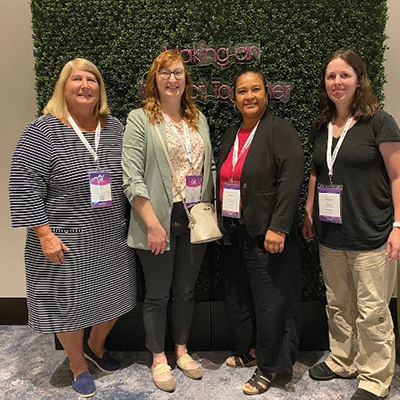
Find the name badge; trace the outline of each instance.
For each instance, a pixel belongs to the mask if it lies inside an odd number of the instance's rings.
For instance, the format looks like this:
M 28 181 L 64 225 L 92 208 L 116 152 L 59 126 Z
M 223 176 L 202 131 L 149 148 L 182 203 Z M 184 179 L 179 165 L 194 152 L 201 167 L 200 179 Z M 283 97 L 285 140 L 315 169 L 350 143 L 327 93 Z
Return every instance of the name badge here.
M 112 205 L 111 188 L 111 182 L 110 173 L 105 171 L 96 171 L 94 172 L 89 172 L 90 187 L 91 199 L 91 205 L 93 208 L 102 207 L 107 207 Z
M 339 185 L 332 185 L 326 186 L 322 185 L 318 185 L 319 214 L 320 221 L 334 223 L 338 224 L 342 224 L 342 214 L 341 210 L 342 202 L 342 194 L 343 186 Z
M 240 218 L 240 184 L 236 183 L 231 183 L 225 182 L 223 185 L 222 213 L 222 216 L 233 218 Z
M 201 198 L 201 189 L 202 179 L 201 175 L 189 175 L 191 176 L 186 176 L 186 180 L 185 199 L 187 206 L 192 206 L 195 204 L 199 203 Z

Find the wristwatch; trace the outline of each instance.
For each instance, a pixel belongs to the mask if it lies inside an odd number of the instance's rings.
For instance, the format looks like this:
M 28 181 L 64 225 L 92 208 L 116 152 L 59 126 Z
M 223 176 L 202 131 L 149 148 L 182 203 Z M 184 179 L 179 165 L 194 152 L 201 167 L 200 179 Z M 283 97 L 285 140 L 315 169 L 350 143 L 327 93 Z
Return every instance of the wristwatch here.
M 394 222 L 393 224 L 393 228 L 400 228 L 400 222 Z

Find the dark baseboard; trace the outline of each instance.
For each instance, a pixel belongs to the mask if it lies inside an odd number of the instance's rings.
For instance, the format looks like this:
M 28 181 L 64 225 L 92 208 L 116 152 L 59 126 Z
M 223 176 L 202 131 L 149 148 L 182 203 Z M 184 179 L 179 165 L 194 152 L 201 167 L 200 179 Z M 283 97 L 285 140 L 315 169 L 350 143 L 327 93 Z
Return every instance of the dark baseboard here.
M 194 316 L 188 346 L 192 350 L 225 350 L 234 348 L 230 337 L 230 330 L 223 302 L 196 302 Z M 325 311 L 325 301 L 303 301 L 300 307 L 300 313 L 301 325 L 300 350 L 304 351 L 311 350 L 325 350 L 329 349 L 328 336 L 328 329 Z M 108 349 L 115 350 L 138 351 L 145 350 L 145 338 L 142 317 L 142 310 L 143 304 L 139 303 L 137 307 L 129 313 L 121 317 L 107 339 Z M 0 298 L 0 325 L 27 325 L 27 311 L 26 298 Z M 171 320 L 169 317 L 166 339 L 166 350 L 173 350 L 173 343 L 171 335 Z M 395 326 L 397 329 L 397 308 L 396 299 L 392 299 L 390 306 Z M 56 348 L 61 350 L 61 346 L 56 339 Z
M 234 348 L 231 338 L 229 325 L 223 302 L 196 302 L 193 320 L 188 344 L 188 348 L 192 350 L 228 350 Z M 327 323 L 325 311 L 325 303 L 321 301 L 302 302 L 300 309 L 300 315 L 302 326 L 300 341 L 300 350 L 328 350 L 328 342 Z M 143 303 L 139 303 L 135 309 L 120 318 L 107 339 L 106 347 L 111 350 L 136 351 L 146 351 L 144 328 L 142 320 L 142 313 Z M 166 335 L 166 350 L 173 350 L 174 346 L 171 335 L 171 320 L 168 315 L 168 325 Z M 56 338 L 56 348 L 61 350 L 61 346 Z
M 28 321 L 27 304 L 26 298 L 0 298 L 0 325 L 27 325 Z

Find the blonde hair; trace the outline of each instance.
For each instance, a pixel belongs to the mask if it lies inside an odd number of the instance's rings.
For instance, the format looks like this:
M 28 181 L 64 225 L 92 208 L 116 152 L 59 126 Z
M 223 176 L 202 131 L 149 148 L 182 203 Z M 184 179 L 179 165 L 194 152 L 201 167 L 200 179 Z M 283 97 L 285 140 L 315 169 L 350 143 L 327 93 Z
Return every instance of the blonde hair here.
M 153 62 L 147 75 L 146 82 L 146 99 L 141 104 L 141 106 L 148 116 L 151 124 L 155 125 L 163 119 L 162 114 L 162 109 L 159 95 L 156 83 L 156 75 L 159 70 L 170 66 L 175 62 L 182 62 L 185 72 L 185 90 L 181 98 L 181 114 L 184 120 L 193 128 L 197 129 L 199 121 L 199 111 L 196 105 L 192 99 L 193 90 L 192 86 L 193 82 L 188 72 L 188 69 L 181 55 L 175 50 L 169 50 L 160 54 Z
M 44 114 L 51 114 L 59 119 L 66 119 L 68 115 L 68 106 L 66 101 L 64 92 L 66 83 L 71 74 L 73 68 L 76 68 L 86 72 L 92 73 L 96 78 L 99 85 L 99 100 L 95 107 L 95 113 L 96 117 L 103 119 L 110 111 L 107 103 L 107 99 L 104 82 L 98 69 L 92 62 L 82 58 L 77 58 L 67 62 L 61 71 L 53 92 L 52 96 L 46 105 L 43 111 Z

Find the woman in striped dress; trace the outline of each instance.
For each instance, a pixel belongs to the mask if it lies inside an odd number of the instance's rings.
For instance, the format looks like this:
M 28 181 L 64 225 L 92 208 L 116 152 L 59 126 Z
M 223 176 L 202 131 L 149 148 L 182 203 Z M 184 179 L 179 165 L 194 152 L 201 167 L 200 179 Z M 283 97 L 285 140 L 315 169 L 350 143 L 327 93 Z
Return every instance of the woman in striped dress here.
M 88 371 L 87 359 L 92 361 L 104 372 L 117 372 L 120 368 L 120 363 L 112 358 L 104 347 L 105 339 L 119 317 L 133 309 L 136 304 L 135 259 L 134 250 L 126 245 L 127 226 L 126 211 L 127 203 L 122 190 L 122 171 L 120 166 L 123 130 L 122 124 L 109 114 L 103 80 L 97 67 L 85 59 L 76 59 L 68 62 L 62 70 L 51 99 L 46 105 L 43 115 L 28 126 L 19 140 L 12 161 L 10 181 L 10 197 L 12 225 L 17 228 L 27 228 L 25 256 L 29 326 L 38 333 L 56 333 L 69 358 L 73 377 L 72 386 L 80 396 L 89 397 L 95 393 L 95 384 Z M 92 327 L 89 339 L 83 343 L 84 328 Z

